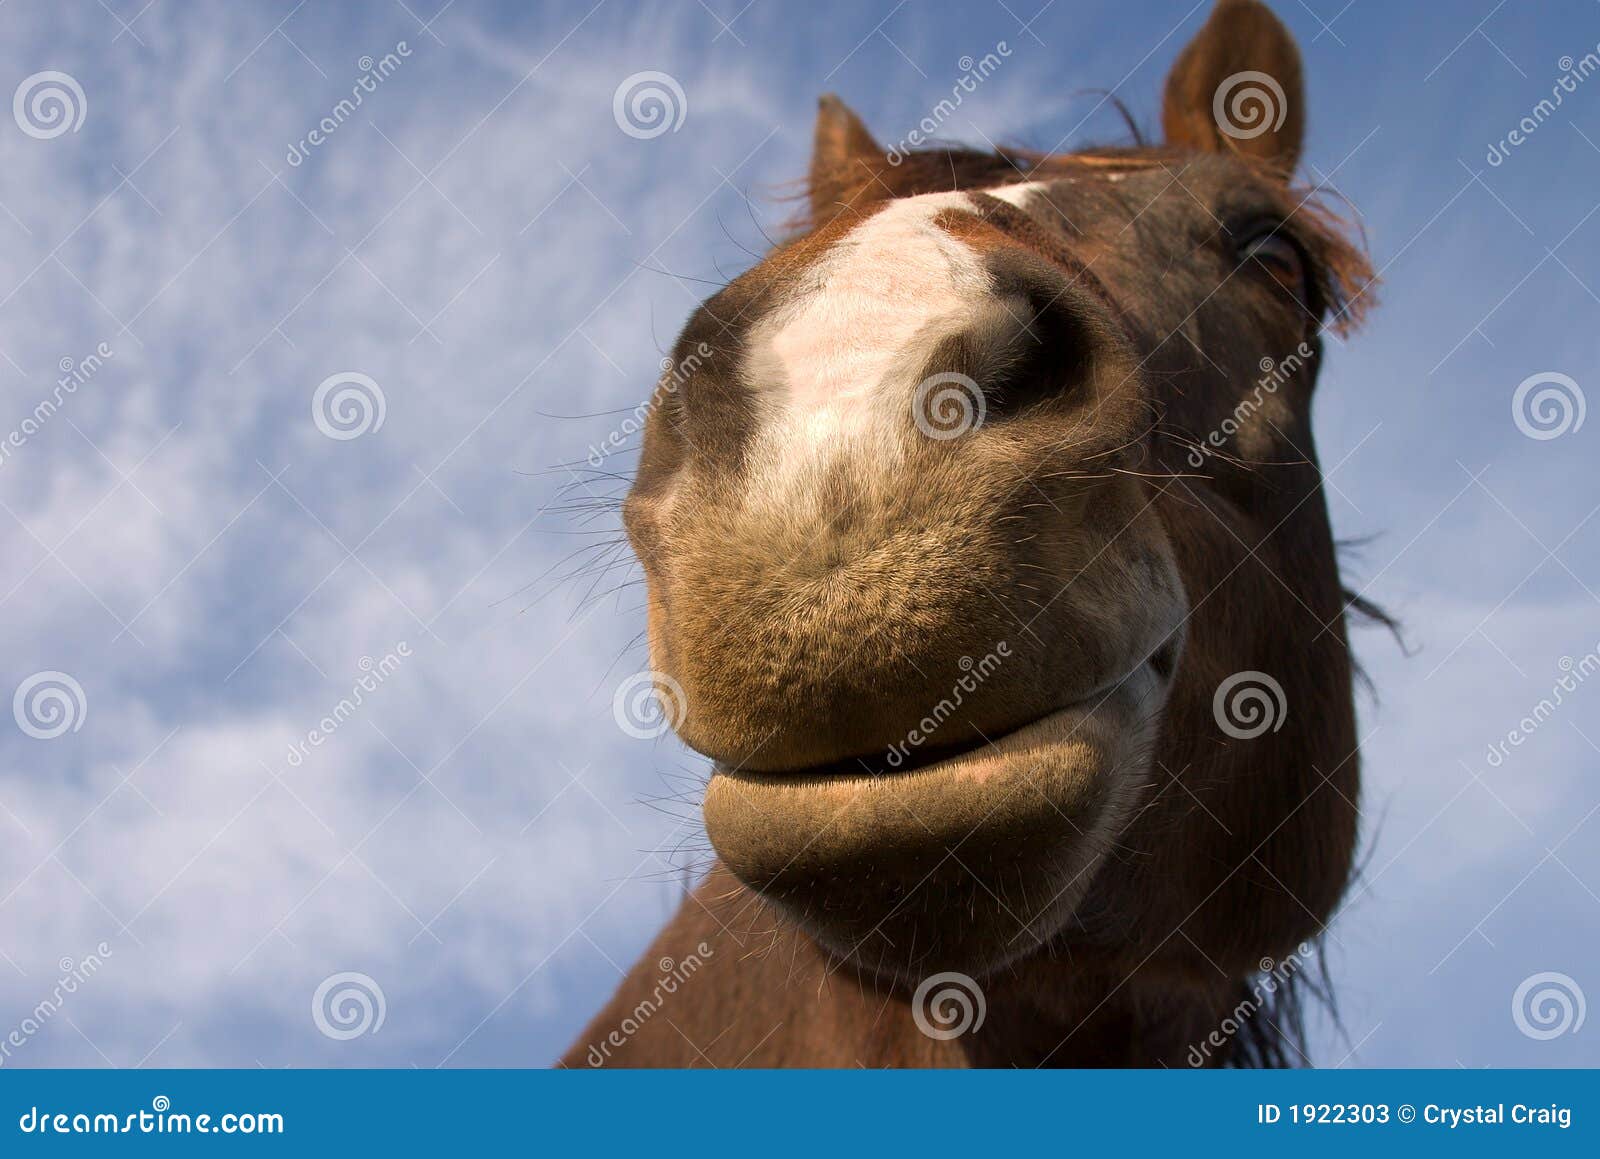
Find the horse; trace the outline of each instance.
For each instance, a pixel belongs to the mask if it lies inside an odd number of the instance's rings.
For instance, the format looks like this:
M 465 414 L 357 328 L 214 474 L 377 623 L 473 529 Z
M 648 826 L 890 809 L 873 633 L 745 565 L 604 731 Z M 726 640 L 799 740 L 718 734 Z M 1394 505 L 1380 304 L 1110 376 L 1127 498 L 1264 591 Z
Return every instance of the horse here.
M 1349 883 L 1358 836 L 1359 760 L 1347 621 L 1368 607 L 1342 583 L 1310 421 L 1326 336 L 1347 334 L 1372 302 L 1373 271 L 1344 218 L 1294 179 L 1305 128 L 1301 56 L 1289 32 L 1258 0 L 1219 0 L 1164 82 L 1161 141 L 1052 153 L 935 146 L 886 150 L 835 95 L 820 98 L 806 197 L 795 232 L 692 313 L 652 399 L 622 523 L 644 571 L 652 687 L 683 742 L 712 761 L 701 807 L 716 862 L 561 1061 L 560 1066 L 946 1067 L 1296 1065 L 1306 1060 L 1305 1002 L 1326 989 L 1319 942 Z

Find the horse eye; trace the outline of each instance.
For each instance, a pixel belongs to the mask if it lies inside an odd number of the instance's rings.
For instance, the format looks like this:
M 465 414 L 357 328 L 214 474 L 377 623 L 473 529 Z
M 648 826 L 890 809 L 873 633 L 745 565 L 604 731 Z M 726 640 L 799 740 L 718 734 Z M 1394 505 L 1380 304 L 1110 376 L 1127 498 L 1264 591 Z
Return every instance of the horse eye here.
M 1306 268 L 1298 245 L 1279 231 L 1273 230 L 1258 233 L 1240 245 L 1239 252 L 1242 259 L 1253 259 L 1271 276 L 1299 299 L 1304 300 L 1306 287 Z

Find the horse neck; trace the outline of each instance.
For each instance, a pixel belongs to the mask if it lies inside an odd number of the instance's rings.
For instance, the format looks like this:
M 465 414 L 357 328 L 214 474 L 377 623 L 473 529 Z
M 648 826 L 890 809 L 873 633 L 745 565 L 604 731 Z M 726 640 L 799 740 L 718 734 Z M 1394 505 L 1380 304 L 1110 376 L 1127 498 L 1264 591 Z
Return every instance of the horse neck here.
M 1096 966 L 1065 957 L 1039 957 L 983 982 L 983 1025 L 949 1040 L 933 1038 L 917 1025 L 909 989 L 887 985 L 832 961 L 810 939 L 719 866 L 694 891 L 564 1058 L 562 1066 L 745 1067 L 809 1066 L 827 1067 L 1188 1066 L 1191 1044 L 1203 1039 L 1227 1005 L 1225 987 L 1197 994 L 1189 984 L 1144 966 L 1127 971 L 1111 961 Z

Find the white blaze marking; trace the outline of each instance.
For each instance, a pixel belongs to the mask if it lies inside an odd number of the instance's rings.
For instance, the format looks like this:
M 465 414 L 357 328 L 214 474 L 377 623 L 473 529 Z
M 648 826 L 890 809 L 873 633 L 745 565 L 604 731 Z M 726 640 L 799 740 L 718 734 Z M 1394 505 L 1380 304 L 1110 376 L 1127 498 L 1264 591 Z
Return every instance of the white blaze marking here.
M 986 191 L 988 195 L 1025 211 L 1035 195 L 1043 195 L 1050 185 L 1045 182 L 1026 182 Z
M 890 459 L 910 427 L 911 398 L 926 353 L 938 339 L 958 331 L 989 294 L 989 277 L 978 254 L 933 222 L 942 211 L 975 211 L 967 194 L 941 192 L 892 202 L 840 241 L 809 275 L 796 298 L 762 321 L 752 332 L 747 376 L 768 402 L 762 449 L 751 460 L 763 465 L 755 492 L 787 491 L 810 471 L 842 455 Z

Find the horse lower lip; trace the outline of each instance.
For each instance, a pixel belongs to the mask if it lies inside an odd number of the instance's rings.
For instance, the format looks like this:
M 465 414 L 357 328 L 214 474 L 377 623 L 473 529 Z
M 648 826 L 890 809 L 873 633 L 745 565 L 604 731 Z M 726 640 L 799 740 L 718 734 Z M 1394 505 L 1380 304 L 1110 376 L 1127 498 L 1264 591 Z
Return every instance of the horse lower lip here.
M 1103 714 L 1093 708 L 1064 708 L 979 748 L 893 776 L 876 776 L 864 770 L 854 773 L 765 773 L 715 767 L 703 802 L 708 834 L 724 861 L 751 884 L 791 871 L 790 858 L 798 852 L 810 866 L 875 858 L 877 849 L 958 844 L 990 816 L 986 798 L 1015 796 L 1025 780 L 1038 788 L 1009 807 L 1031 813 L 1036 806 L 1070 817 L 1093 807 L 1105 770 L 1114 765 L 1129 725 L 1126 707 Z
M 927 936 L 926 917 L 940 906 L 988 916 L 962 925 L 962 948 L 946 945 L 957 968 L 985 968 L 1025 952 L 1065 919 L 1106 842 L 1136 798 L 1164 698 L 1164 682 L 1149 665 L 1142 665 L 1100 696 L 1055 711 L 975 750 L 893 776 L 760 773 L 717 767 L 707 785 L 703 807 L 706 831 L 720 860 L 739 880 L 791 915 L 832 952 L 847 956 L 877 933 L 898 945 Z M 1011 913 L 1034 912 L 1018 891 L 1032 888 L 1051 899 L 1019 940 Z

